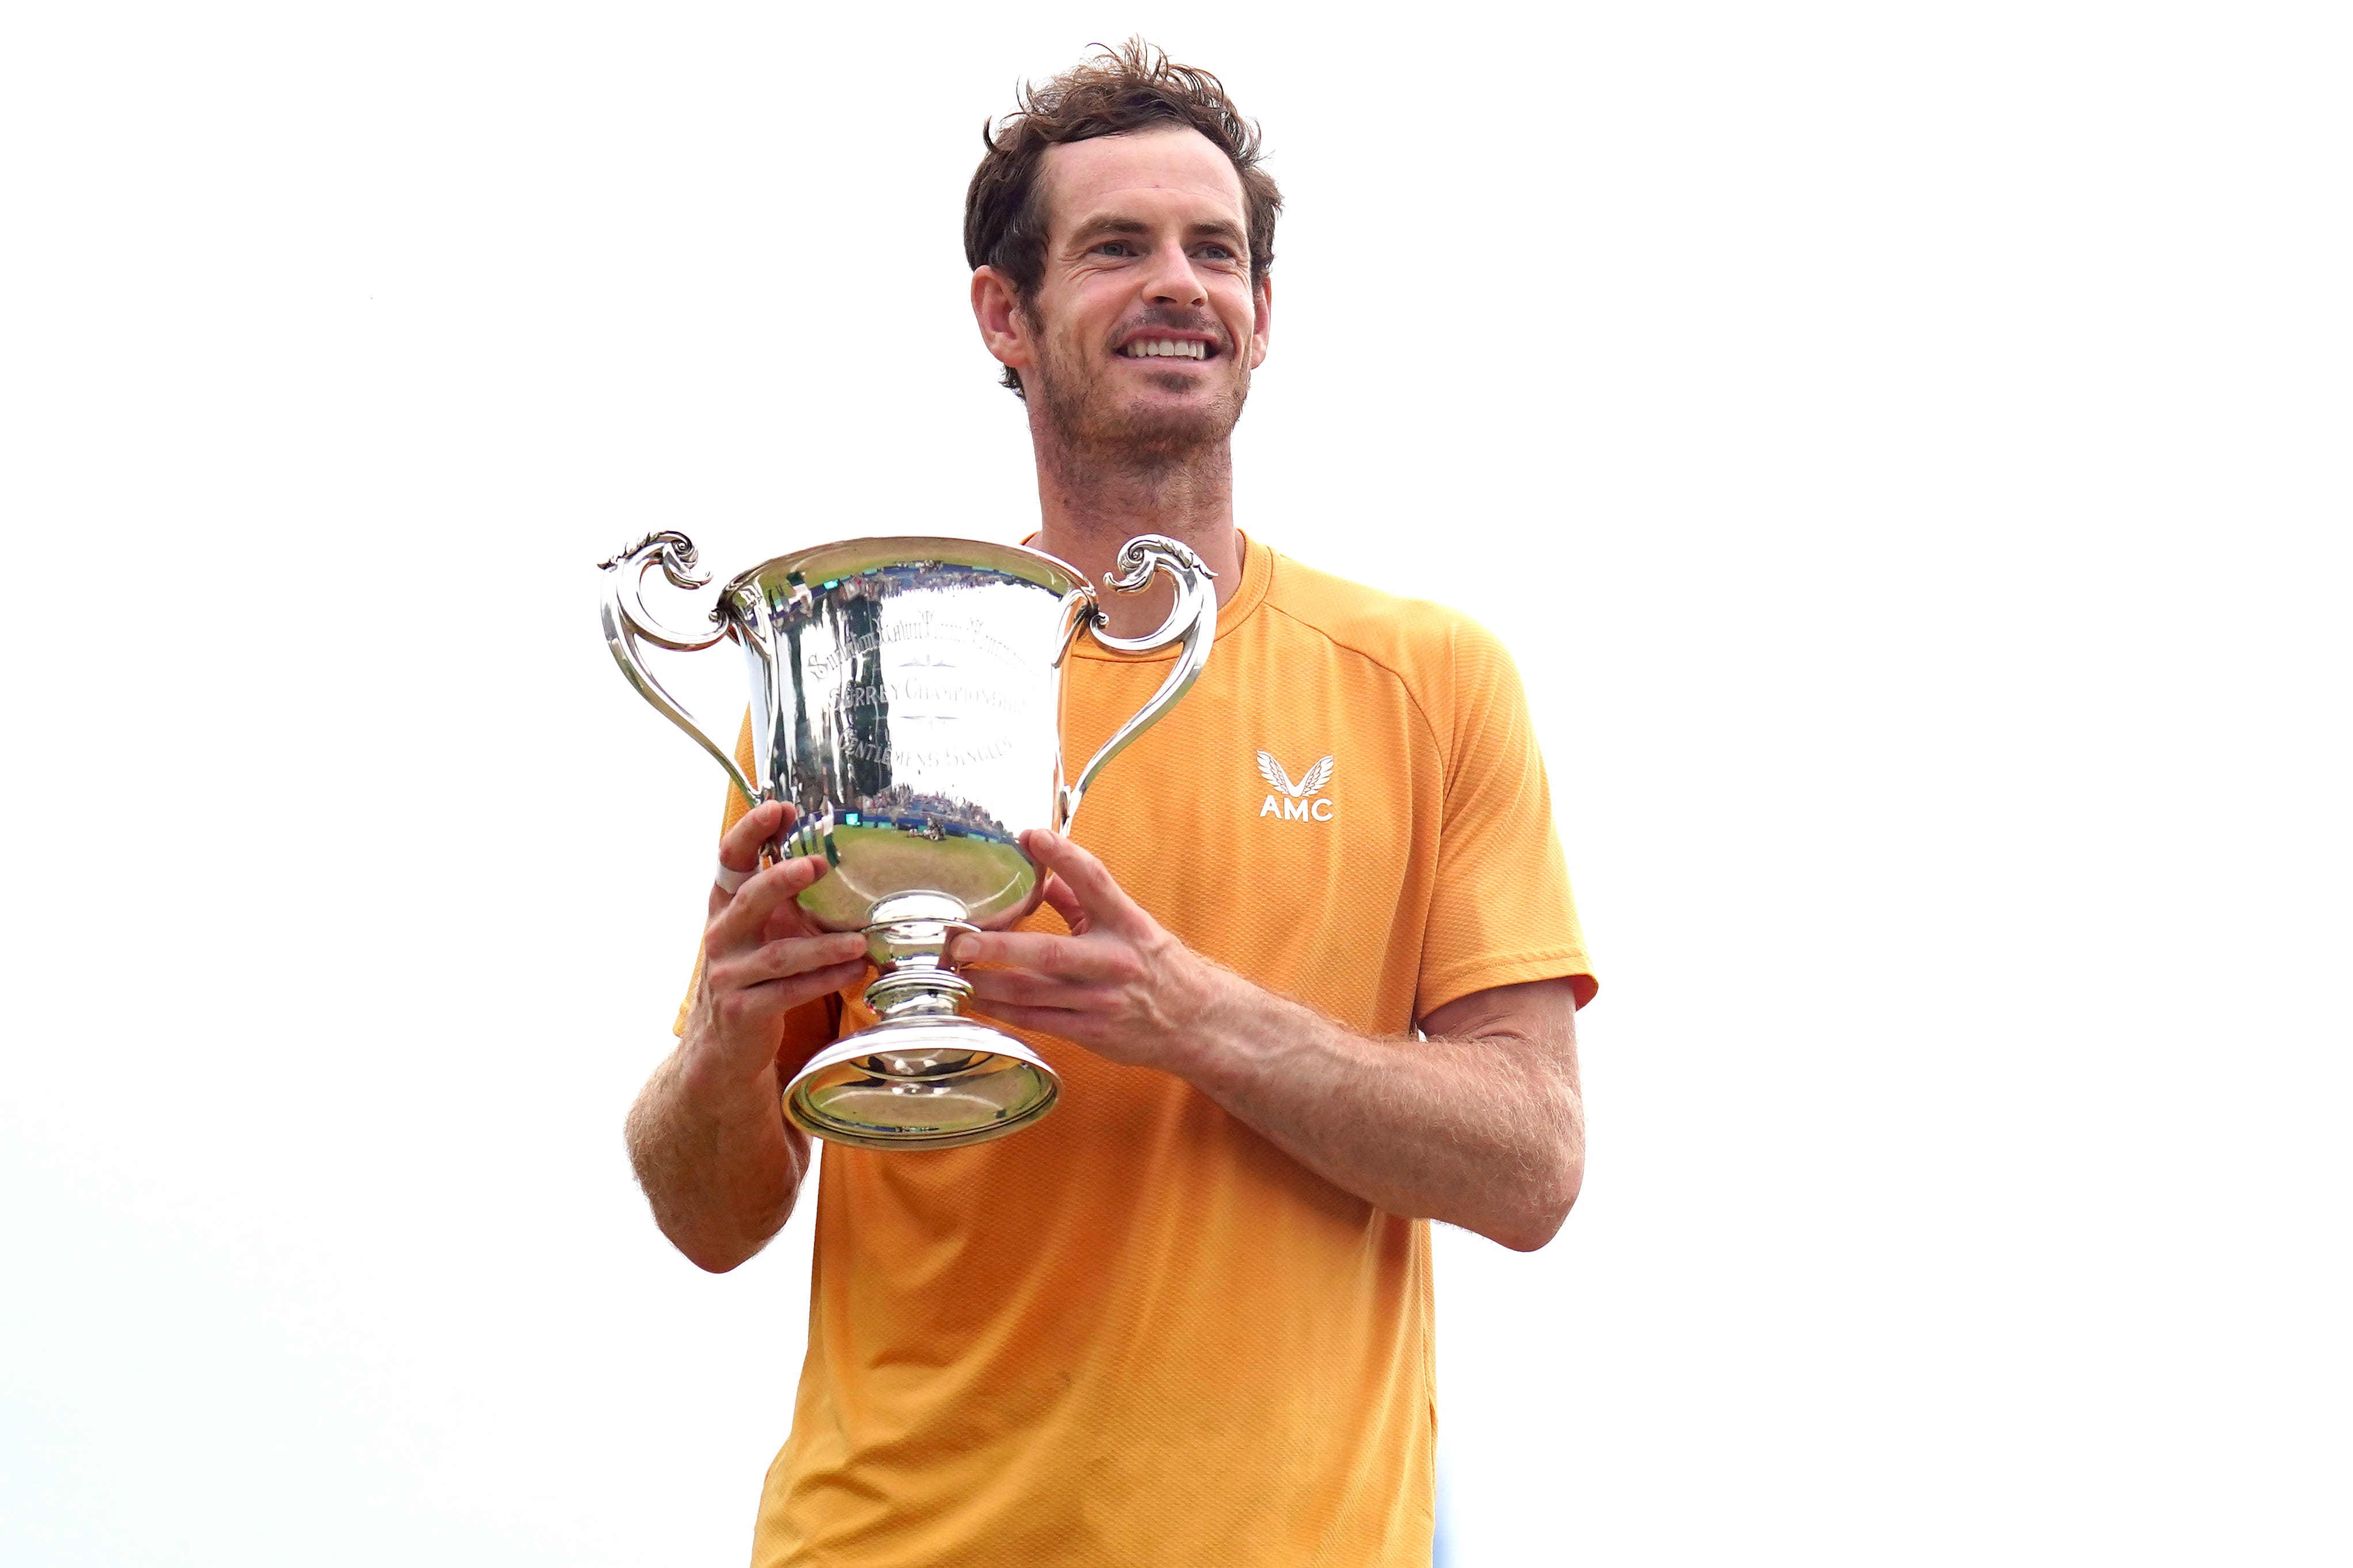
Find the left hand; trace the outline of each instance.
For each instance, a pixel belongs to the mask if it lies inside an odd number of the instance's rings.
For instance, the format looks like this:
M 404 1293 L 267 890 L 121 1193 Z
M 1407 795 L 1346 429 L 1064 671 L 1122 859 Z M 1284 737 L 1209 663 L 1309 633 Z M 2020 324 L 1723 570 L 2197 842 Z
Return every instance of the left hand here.
M 1060 914 L 1072 933 L 1066 937 L 1022 931 L 964 932 L 955 936 L 948 956 L 972 985 L 975 1010 L 1018 1027 L 1066 1038 L 1122 1064 L 1170 1068 L 1186 1043 L 1195 1040 L 1226 973 L 1196 955 L 1124 892 L 1099 859 L 1061 835 L 1035 829 L 1021 836 L 1024 849 L 1046 872 L 1042 899 Z

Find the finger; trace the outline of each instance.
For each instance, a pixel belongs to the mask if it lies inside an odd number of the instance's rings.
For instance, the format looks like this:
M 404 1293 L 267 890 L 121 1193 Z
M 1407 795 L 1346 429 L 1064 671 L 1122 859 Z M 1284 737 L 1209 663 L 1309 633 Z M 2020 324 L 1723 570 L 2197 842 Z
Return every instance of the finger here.
M 1041 829 L 1032 829 L 1022 836 L 1023 847 L 1032 858 L 1060 877 L 1074 895 L 1082 916 L 1100 925 L 1107 924 L 1121 931 L 1132 931 L 1149 921 L 1141 909 L 1121 889 L 1108 870 L 1097 858 L 1068 837 Z
M 744 957 L 744 980 L 784 980 L 818 969 L 833 969 L 836 963 L 863 963 L 866 960 L 866 936 L 857 931 L 829 931 L 822 936 L 789 936 L 783 941 L 756 948 Z
M 1104 987 L 1069 981 L 1018 969 L 977 969 L 965 972 L 963 976 L 971 985 L 974 997 L 1029 1006 L 1061 1008 L 1092 1012 L 1106 1012 L 1115 1000 L 1118 993 Z
M 706 929 L 706 949 L 715 952 L 757 944 L 772 917 L 829 869 L 823 857 L 803 856 L 782 860 L 746 881 L 732 898 L 717 894 L 712 920 Z
M 729 871 L 746 876 L 759 869 L 763 847 L 789 829 L 797 815 L 790 803 L 769 801 L 753 806 L 723 835 L 717 856 L 719 864 Z M 733 895 L 714 883 L 709 900 L 708 913 L 713 917 Z
M 865 938 L 857 931 L 786 938 L 719 960 L 712 965 L 712 985 L 718 991 L 739 989 L 866 958 Z
M 1112 980 L 1111 955 L 1096 944 L 1075 938 L 1032 932 L 959 932 L 953 938 L 950 962 L 958 967 L 982 963 L 1030 971 L 1065 981 L 1082 983 Z
M 790 937 L 810 937 L 828 933 L 830 930 L 798 902 L 797 896 L 778 903 L 760 928 L 756 938 L 762 942 L 773 942 Z M 818 878 L 828 873 L 819 871 Z
M 1054 909 L 1073 934 L 1082 934 L 1086 928 L 1085 912 L 1077 896 L 1067 882 L 1058 875 L 1050 873 L 1041 882 L 1039 890 L 1045 902 Z
M 865 976 L 866 965 L 862 959 L 857 962 L 833 964 L 782 979 L 760 983 L 714 999 L 714 1010 L 720 1018 L 733 1026 L 765 1022 L 854 985 Z
M 797 813 L 789 803 L 767 800 L 752 807 L 723 835 L 719 849 L 719 861 L 737 872 L 749 873 L 758 868 L 762 846 L 790 827 Z

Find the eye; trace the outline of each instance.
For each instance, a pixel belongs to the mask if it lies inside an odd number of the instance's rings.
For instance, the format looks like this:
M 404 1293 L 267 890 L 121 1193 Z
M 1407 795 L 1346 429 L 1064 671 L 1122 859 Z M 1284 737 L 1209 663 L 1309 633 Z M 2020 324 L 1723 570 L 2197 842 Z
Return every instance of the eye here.
M 1098 243 L 1092 249 L 1094 253 L 1120 256 L 1133 256 L 1134 252 L 1130 242 L 1118 239 L 1109 239 Z

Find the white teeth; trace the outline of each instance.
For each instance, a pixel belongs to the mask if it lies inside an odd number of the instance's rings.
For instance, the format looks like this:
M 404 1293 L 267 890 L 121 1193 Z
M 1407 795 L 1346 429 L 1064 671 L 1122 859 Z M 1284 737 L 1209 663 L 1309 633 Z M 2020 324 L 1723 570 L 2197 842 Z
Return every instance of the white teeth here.
M 1182 357 L 1198 360 L 1206 358 L 1207 346 L 1200 342 L 1163 339 L 1138 341 L 1124 352 L 1130 357 Z

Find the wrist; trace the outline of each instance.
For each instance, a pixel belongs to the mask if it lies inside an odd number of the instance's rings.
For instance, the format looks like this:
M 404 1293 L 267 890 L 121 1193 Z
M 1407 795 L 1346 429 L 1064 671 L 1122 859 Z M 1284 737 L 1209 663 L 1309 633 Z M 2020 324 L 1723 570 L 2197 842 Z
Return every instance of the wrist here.
M 1161 1033 L 1162 1060 L 1155 1065 L 1179 1077 L 1197 1082 L 1215 1074 L 1233 1053 L 1231 1021 L 1240 1008 L 1236 990 L 1249 988 L 1233 972 L 1172 942 L 1181 958 L 1175 967 Z
M 1270 1082 L 1291 1079 L 1310 1068 L 1303 1058 L 1324 1054 L 1344 1032 L 1312 1009 L 1262 987 L 1213 961 L 1203 960 L 1195 1024 L 1185 1034 L 1180 1064 L 1168 1068 L 1229 1110 L 1261 1094 Z
M 752 1058 L 741 1047 L 733 1049 L 717 1030 L 691 1024 L 675 1051 L 676 1077 L 681 1096 L 704 1114 L 720 1119 L 754 1112 L 773 1113 L 778 1109 L 780 1090 L 772 1050 Z

